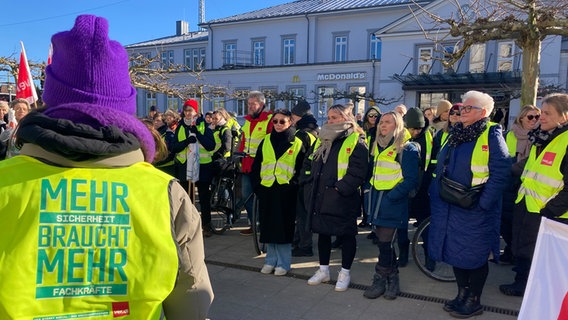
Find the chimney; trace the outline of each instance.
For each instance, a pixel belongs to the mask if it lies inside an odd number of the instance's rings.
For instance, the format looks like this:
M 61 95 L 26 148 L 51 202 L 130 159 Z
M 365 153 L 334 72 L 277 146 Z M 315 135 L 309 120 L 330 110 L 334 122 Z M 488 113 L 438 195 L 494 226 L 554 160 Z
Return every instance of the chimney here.
M 177 21 L 176 22 L 176 36 L 185 35 L 189 33 L 189 23 L 185 21 L 179 20 Z

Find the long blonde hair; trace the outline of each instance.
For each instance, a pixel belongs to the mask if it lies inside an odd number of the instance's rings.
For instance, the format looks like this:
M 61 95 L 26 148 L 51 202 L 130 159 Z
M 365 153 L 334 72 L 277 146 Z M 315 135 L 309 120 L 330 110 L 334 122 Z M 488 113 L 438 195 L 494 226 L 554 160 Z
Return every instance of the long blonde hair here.
M 392 111 L 382 114 L 377 125 L 375 140 L 372 149 L 372 155 L 376 154 L 378 146 L 378 142 L 380 134 L 380 128 L 379 128 L 381 121 L 384 121 L 384 116 L 390 115 L 393 117 L 395 124 L 395 128 L 393 132 L 393 136 L 394 140 L 393 144 L 396 152 L 402 152 L 403 146 L 405 142 L 406 138 L 406 130 L 404 126 L 404 122 L 402 117 L 399 113 L 394 111 Z

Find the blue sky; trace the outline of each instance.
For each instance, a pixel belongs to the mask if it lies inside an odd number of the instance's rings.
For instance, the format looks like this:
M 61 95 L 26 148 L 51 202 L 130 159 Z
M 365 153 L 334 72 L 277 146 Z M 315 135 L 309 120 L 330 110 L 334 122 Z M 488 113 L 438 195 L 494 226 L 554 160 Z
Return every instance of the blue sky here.
M 77 0 L 4 0 L 1 5 L 3 14 L 0 20 L 0 35 L 2 40 L 0 46 L 0 56 L 6 57 L 10 56 L 19 57 L 20 47 L 19 40 L 23 41 L 29 60 L 38 62 L 47 60 L 51 35 L 72 28 L 76 16 L 82 14 L 92 14 L 105 17 L 109 20 L 109 31 L 111 39 L 116 40 L 125 45 L 175 34 L 175 21 L 184 20 L 189 22 L 191 31 L 197 30 L 198 14 L 198 0 L 99 0 L 95 1 Z M 263 0 L 259 1 L 243 0 L 205 0 L 205 15 L 206 21 L 260 9 L 284 3 L 291 2 L 295 0 Z M 5 81 L 6 75 L 0 73 L 0 82 Z

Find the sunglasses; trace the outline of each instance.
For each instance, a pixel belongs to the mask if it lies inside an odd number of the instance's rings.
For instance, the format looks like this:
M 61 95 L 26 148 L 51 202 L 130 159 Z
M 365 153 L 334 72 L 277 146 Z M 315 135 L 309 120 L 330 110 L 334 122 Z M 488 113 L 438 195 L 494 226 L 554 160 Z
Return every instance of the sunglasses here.
M 472 108 L 473 109 L 481 110 L 483 108 L 476 106 L 461 106 L 459 107 L 460 113 L 463 112 L 467 113 L 471 112 Z
M 449 113 L 449 115 L 453 115 L 460 116 L 460 113 L 459 112 L 455 110 L 451 110 Z
M 276 119 L 272 120 L 273 124 L 277 124 L 284 125 L 288 122 L 287 121 L 283 119 L 277 120 L 279 119 Z
M 530 121 L 534 120 L 532 119 L 539 120 L 540 116 L 541 115 L 527 115 L 526 118 Z
M 378 117 L 378 114 L 368 114 L 369 119 L 370 118 L 374 118 Z

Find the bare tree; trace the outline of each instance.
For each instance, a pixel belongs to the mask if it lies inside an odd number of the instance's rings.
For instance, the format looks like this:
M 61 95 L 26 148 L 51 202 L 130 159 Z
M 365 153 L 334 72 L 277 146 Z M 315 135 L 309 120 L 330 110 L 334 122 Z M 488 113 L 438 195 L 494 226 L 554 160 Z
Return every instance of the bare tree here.
M 472 0 L 468 3 L 458 0 L 450 0 L 457 10 L 449 17 L 442 17 L 433 13 L 421 6 L 421 10 L 434 22 L 434 27 L 422 27 L 428 38 L 433 39 L 438 43 L 447 41 L 451 38 L 459 40 L 457 50 L 444 53 L 445 57 L 441 61 L 446 67 L 450 67 L 465 55 L 472 45 L 493 40 L 514 40 L 516 44 L 522 51 L 522 66 L 521 105 L 535 104 L 539 85 L 541 48 L 543 40 L 548 36 L 568 36 L 568 1 L 564 0 Z M 448 30 L 445 36 L 437 37 L 443 29 Z M 418 15 L 414 12 L 416 19 L 421 23 Z

